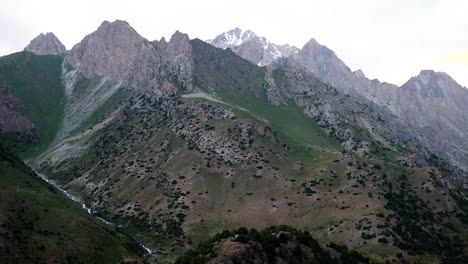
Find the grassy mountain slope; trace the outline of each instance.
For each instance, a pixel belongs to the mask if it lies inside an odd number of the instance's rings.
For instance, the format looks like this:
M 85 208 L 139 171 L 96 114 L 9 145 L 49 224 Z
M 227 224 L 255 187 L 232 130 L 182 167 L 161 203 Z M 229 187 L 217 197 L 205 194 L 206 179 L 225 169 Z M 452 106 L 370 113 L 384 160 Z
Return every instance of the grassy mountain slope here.
M 253 116 L 257 115 L 268 122 L 274 130 L 279 132 L 284 140 L 297 147 L 313 147 L 322 149 L 339 151 L 343 148 L 339 144 L 339 142 L 328 136 L 319 128 L 315 122 L 305 115 L 303 110 L 292 102 L 277 106 L 269 104 L 266 100 L 252 96 L 235 95 L 234 93 L 221 91 L 217 92 L 211 89 L 212 93 L 228 103 L 247 110 L 247 114 Z
M 332 145 L 322 148 L 324 138 L 305 144 L 289 139 L 276 121 L 258 113 L 250 113 L 234 105 L 228 107 L 204 99 L 184 98 L 177 101 L 169 101 L 167 108 L 143 102 L 135 103 L 140 107 L 126 110 L 109 124 L 86 139 L 89 149 L 85 155 L 56 163 L 43 163 L 42 171 L 65 185 L 70 190 L 80 195 L 105 218 L 122 225 L 127 231 L 158 249 L 158 257 L 173 259 L 188 241 L 197 245 L 216 232 L 242 226 L 261 228 L 271 225 L 287 224 L 308 230 L 322 243 L 336 242 L 343 243 L 376 260 L 395 257 L 400 252 L 406 259 L 419 259 L 438 254 L 446 247 L 436 248 L 434 252 L 425 250 L 422 243 L 414 253 L 419 256 L 413 257 L 397 246 L 399 242 L 411 243 L 415 233 L 428 235 L 437 244 L 440 239 L 429 230 L 418 229 L 413 233 L 401 227 L 410 224 L 412 229 L 419 228 L 419 223 L 436 228 L 439 222 L 452 226 L 446 232 L 453 235 L 463 229 L 461 223 L 453 216 L 454 202 L 440 191 L 430 177 L 430 168 L 408 168 L 389 162 L 373 161 L 331 150 Z M 401 200 L 409 207 L 389 206 L 391 193 L 399 194 L 400 175 L 405 175 L 410 180 L 405 186 L 417 193 Z M 395 213 L 400 208 L 411 208 L 416 225 L 404 222 Z M 302 124 L 292 117 L 289 124 L 294 127 Z M 418 200 L 413 204 L 414 197 L 422 197 L 423 204 Z M 433 217 L 423 221 L 429 211 Z
M 377 262 L 394 261 L 419 261 L 425 263 L 441 260 L 454 263 L 463 261 L 462 257 L 467 238 L 466 228 L 456 216 L 460 211 L 455 203 L 432 178 L 433 167 L 410 167 L 396 159 L 409 153 L 393 148 L 391 135 L 380 133 L 389 131 L 385 118 L 368 107 L 359 104 L 328 86 L 294 69 L 275 72 L 279 86 L 286 95 L 287 104 L 274 106 L 267 103 L 265 70 L 242 59 L 229 51 L 218 49 L 195 39 L 193 46 L 195 94 L 204 92 L 204 96 L 176 96 L 160 100 L 131 92 L 128 100 L 116 100 L 120 108 L 108 117 L 99 116 L 88 129 L 76 131 L 67 140 L 67 147 L 58 152 L 47 153 L 37 169 L 61 184 L 68 190 L 84 198 L 85 202 L 103 217 L 117 224 L 137 239 L 157 250 L 154 257 L 167 262 L 174 261 L 184 249 L 202 244 L 212 235 L 225 229 L 242 227 L 257 228 L 285 224 L 308 231 L 322 244 L 333 242 L 344 244 Z M 395 155 L 380 156 L 371 151 L 373 145 Z M 342 150 L 347 141 L 352 141 L 351 151 Z M 382 141 L 373 140 L 380 136 Z
M 114 263 L 139 259 L 137 254 L 141 254 L 141 250 L 137 244 L 123 235 L 113 231 L 97 220 L 89 216 L 76 204 L 38 178 L 34 173 L 19 160 L 15 158 L 11 154 L 0 149 L 0 217 L 0 263 Z
M 21 52 L 6 56 L 0 58 L 0 82 L 6 84 L 12 88 L 14 94 L 18 97 L 25 108 L 25 115 L 39 126 L 39 136 L 38 141 L 19 150 L 24 157 L 31 157 L 45 150 L 47 146 L 51 143 L 63 119 L 64 103 L 64 88 L 61 81 L 62 57 L 51 55 L 40 56 L 27 52 Z

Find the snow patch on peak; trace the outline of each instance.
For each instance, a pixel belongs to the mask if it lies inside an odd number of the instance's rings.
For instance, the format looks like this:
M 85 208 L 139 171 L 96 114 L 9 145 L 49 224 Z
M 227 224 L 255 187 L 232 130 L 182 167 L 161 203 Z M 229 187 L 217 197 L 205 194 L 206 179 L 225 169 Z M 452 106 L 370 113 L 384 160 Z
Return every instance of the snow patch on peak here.
M 298 48 L 286 44 L 284 45 L 276 45 L 264 37 L 259 36 L 249 29 L 245 31 L 239 28 L 236 28 L 218 35 L 215 39 L 205 41 L 216 47 L 224 49 L 230 48 L 240 56 L 260 66 L 265 66 L 282 57 L 286 57 L 298 51 Z
M 208 40 L 207 42 L 211 44 L 215 44 L 220 47 L 224 49 L 241 45 L 245 42 L 250 40 L 256 37 L 255 33 L 249 30 L 245 31 L 239 28 L 236 28 L 227 32 L 226 32 L 212 40 Z

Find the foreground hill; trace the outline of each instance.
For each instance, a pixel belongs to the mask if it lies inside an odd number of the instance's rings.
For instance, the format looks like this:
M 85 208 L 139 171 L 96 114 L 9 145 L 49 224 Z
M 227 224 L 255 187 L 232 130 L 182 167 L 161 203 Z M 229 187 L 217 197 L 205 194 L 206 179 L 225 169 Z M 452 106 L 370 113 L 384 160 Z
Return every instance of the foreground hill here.
M 0 127 L 2 143 L 14 149 L 17 153 L 21 153 L 23 157 L 32 157 L 45 150 L 52 142 L 63 118 L 65 99 L 61 76 L 63 57 L 52 55 L 39 56 L 29 52 L 21 52 L 6 56 L 0 58 L 0 101 L 2 105 L 0 113 L 4 125 Z
M 176 261 L 177 264 L 208 263 L 212 264 L 221 263 L 311 263 L 331 264 L 333 263 L 352 264 L 362 264 L 371 263 L 371 261 L 365 257 L 354 251 L 349 251 L 346 246 L 339 245 L 332 243 L 325 248 L 321 246 L 317 241 L 313 239 L 307 231 L 302 232 L 287 226 L 273 226 L 260 231 L 253 229 L 248 230 L 244 228 L 231 231 L 226 230 L 216 235 L 202 244 L 198 245 L 196 249 L 188 251 Z
M 98 220 L 91 217 L 74 202 L 39 178 L 35 173 L 10 153 L 0 149 L 0 216 L 0 263 L 101 263 L 138 262 L 142 253 L 139 245 L 130 239 L 106 226 Z

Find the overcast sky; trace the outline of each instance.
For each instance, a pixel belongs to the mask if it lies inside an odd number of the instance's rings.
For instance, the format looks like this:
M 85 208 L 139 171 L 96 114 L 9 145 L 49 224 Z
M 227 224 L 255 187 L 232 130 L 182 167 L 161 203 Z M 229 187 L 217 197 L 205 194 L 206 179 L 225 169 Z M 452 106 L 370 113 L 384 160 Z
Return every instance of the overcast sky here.
M 78 1 L 56 0 L 13 0 L 2 2 L 0 12 L 0 55 L 6 55 L 23 49 L 31 39 L 42 32 L 54 32 L 69 50 L 86 35 L 92 32 L 105 20 L 112 21 L 116 19 L 126 20 L 143 36 L 150 40 L 159 39 L 163 36 L 169 37 L 177 30 L 187 33 L 192 38 L 208 39 L 233 28 L 250 29 L 278 44 L 288 43 L 300 47 L 312 38 L 332 49 L 353 70 L 362 69 L 368 77 L 401 85 L 412 76 L 417 75 L 421 69 L 432 69 L 446 72 L 464 86 L 468 86 L 468 0 L 329 0 L 325 1 L 305 0 L 233 0 L 229 1 L 215 0 L 147 0 L 82 0 Z

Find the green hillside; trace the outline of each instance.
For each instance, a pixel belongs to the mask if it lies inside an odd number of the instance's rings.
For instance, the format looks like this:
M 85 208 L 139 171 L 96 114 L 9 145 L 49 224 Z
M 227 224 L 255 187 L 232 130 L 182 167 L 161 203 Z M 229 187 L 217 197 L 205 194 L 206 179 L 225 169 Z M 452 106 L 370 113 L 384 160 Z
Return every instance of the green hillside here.
M 139 259 L 138 255 L 142 251 L 136 243 L 119 233 L 110 229 L 102 223 L 88 215 L 76 204 L 38 178 L 34 173 L 19 160 L 15 158 L 10 154 L 0 149 L 0 216 L 0 263 L 115 263 Z
M 324 133 L 311 118 L 305 115 L 303 110 L 291 101 L 288 104 L 276 106 L 268 103 L 266 100 L 252 96 L 237 95 L 227 92 L 217 92 L 218 95 L 227 102 L 245 109 L 253 116 L 257 115 L 268 122 L 274 130 L 278 131 L 285 140 L 289 143 L 297 147 L 316 147 L 331 150 L 342 150 L 338 142 Z
M 64 108 L 64 88 L 62 84 L 61 77 L 62 64 L 63 58 L 59 56 L 50 55 L 40 56 L 27 52 L 21 52 L 6 56 L 0 58 L 0 83 L 6 84 L 13 89 L 14 94 L 19 98 L 25 109 L 26 116 L 39 126 L 39 137 L 38 142 L 18 150 L 22 157 L 31 157 L 41 152 L 52 142 L 61 123 L 63 118 Z

